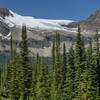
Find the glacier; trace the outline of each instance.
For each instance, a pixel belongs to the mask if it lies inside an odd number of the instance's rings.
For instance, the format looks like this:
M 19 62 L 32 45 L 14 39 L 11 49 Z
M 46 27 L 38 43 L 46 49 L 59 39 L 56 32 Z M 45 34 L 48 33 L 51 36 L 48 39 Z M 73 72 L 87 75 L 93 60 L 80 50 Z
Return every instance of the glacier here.
M 70 20 L 56 20 L 42 19 L 38 19 L 33 17 L 27 16 L 22 16 L 15 13 L 10 10 L 9 9 L 10 13 L 14 16 L 7 16 L 5 17 L 4 22 L 10 26 L 8 27 L 15 27 L 13 26 L 20 27 L 24 24 L 29 28 L 44 29 L 59 30 L 65 30 L 65 28 L 60 25 L 67 25 L 72 22 L 74 21 Z

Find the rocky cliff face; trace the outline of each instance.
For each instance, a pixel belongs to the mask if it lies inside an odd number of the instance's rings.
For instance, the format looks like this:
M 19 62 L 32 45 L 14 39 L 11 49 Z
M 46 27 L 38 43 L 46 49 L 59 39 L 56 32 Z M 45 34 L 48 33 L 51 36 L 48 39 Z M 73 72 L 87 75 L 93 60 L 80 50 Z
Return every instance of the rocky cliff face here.
M 3 19 L 4 18 L 8 16 L 12 16 L 13 18 L 13 14 L 10 13 L 9 9 L 5 8 L 0 8 L 0 15 Z
M 67 26 L 66 27 L 72 28 L 76 28 L 79 23 L 81 27 L 81 31 L 83 31 L 81 32 L 88 31 L 84 33 L 88 34 L 86 33 L 88 32 L 89 35 L 91 35 L 95 34 L 96 30 L 100 31 L 100 10 L 96 10 L 98 11 L 93 12 L 87 19 L 79 22 L 73 22 L 71 23 Z
M 0 50 L 3 51 L 8 51 L 9 49 L 9 44 L 10 34 L 12 33 L 13 38 L 14 40 L 13 42 L 19 52 L 21 37 L 21 27 L 23 23 L 25 23 L 27 27 L 28 43 L 29 48 L 31 52 L 36 54 L 37 52 L 44 56 L 50 56 L 51 54 L 52 39 L 53 41 L 55 38 L 56 31 L 57 33 L 58 31 L 61 37 L 61 47 L 64 42 L 66 43 L 67 51 L 73 43 L 74 45 L 75 43 L 75 39 L 77 32 L 77 25 L 80 24 L 81 28 L 82 34 L 85 38 L 85 45 L 87 45 L 90 37 L 94 38 L 95 33 L 96 30 L 100 31 L 100 10 L 95 11 L 94 13 L 85 20 L 84 21 L 76 22 L 71 21 L 67 20 L 50 20 L 40 19 L 36 19 L 32 17 L 27 17 L 21 16 L 13 12 L 6 8 L 0 8 Z

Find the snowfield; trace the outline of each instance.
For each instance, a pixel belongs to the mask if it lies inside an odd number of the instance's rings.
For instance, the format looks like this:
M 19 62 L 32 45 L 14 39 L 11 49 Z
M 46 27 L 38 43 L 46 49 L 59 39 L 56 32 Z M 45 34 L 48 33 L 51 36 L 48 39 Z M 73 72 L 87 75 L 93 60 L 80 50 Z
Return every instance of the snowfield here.
M 72 22 L 74 21 L 68 20 L 55 20 L 41 19 L 37 19 L 33 17 L 31 17 L 25 16 L 27 17 L 19 15 L 15 13 L 10 10 L 10 12 L 13 16 L 14 17 L 11 16 L 5 17 L 4 22 L 8 24 L 10 28 L 11 27 L 15 26 L 20 27 L 24 24 L 28 27 L 31 28 L 45 29 L 60 30 L 65 30 L 64 27 L 60 26 L 63 25 L 67 25 Z

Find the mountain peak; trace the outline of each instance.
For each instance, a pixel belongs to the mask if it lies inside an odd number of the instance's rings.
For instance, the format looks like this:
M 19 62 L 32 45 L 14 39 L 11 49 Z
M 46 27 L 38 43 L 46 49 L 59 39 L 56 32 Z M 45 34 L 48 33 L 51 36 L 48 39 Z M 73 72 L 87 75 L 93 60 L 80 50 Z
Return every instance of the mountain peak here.
M 99 19 L 100 21 L 100 10 L 97 10 L 93 12 L 88 18 L 88 20 L 95 20 Z
M 82 21 L 69 23 L 67 26 L 69 28 L 76 28 L 78 25 L 78 23 L 81 27 L 81 31 L 85 31 L 84 30 L 95 32 L 96 30 L 100 31 L 100 10 L 97 10 L 93 12 L 87 19 Z
M 8 8 L 0 8 L 0 15 L 3 19 L 4 18 L 7 16 L 13 16 L 10 12 Z
M 3 10 L 1 7 L 0 12 L 0 17 L 1 15 L 4 20 L 3 21 L 10 27 L 15 27 L 13 26 L 22 27 L 23 23 L 24 24 L 29 28 L 41 29 L 44 30 L 42 29 L 47 29 L 50 30 L 48 29 L 57 30 L 65 30 L 63 26 L 62 28 L 62 25 L 66 25 L 72 22 L 71 20 L 55 20 L 43 19 L 39 19 L 29 16 L 22 16 L 10 10 L 6 9 L 3 8 Z

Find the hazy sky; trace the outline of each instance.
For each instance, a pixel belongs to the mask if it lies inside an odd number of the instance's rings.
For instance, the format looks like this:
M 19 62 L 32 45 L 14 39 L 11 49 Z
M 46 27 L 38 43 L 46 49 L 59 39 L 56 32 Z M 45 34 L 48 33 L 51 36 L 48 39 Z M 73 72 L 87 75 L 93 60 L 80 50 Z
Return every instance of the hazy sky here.
M 79 20 L 83 20 L 87 18 L 92 12 L 98 9 L 100 9 L 100 0 L 0 0 L 0 7 L 3 8 L 1 7 L 5 8 L 5 7 L 10 9 L 15 12 L 22 15 L 26 15 L 35 17 L 39 18 L 56 19 L 64 19 Z

